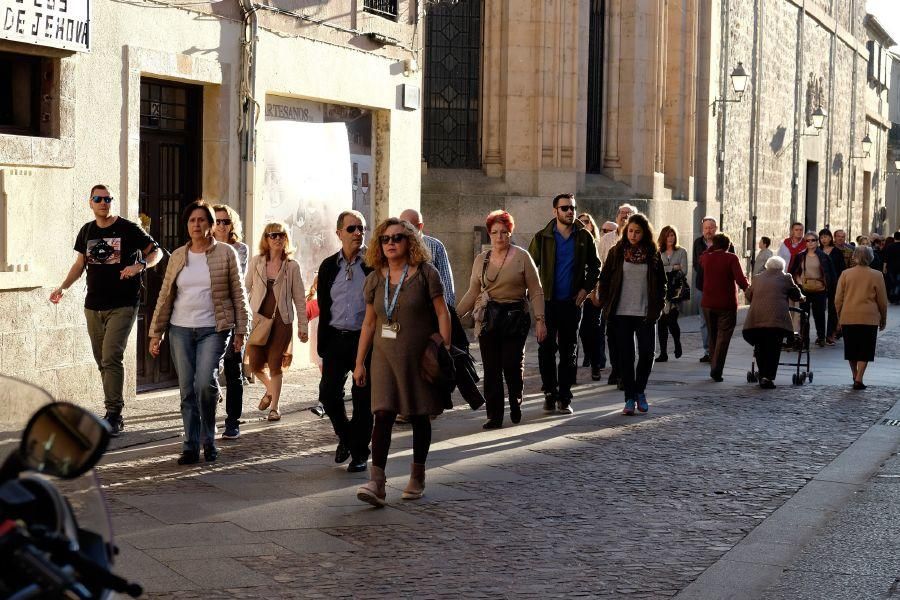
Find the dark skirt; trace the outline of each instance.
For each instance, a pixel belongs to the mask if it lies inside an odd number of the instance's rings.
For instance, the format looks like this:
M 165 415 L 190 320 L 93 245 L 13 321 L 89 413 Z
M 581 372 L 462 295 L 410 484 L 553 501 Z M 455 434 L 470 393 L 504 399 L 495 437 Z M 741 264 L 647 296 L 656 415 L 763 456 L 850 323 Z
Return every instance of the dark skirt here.
M 871 362 L 875 360 L 875 353 L 877 333 L 877 326 L 873 325 L 842 325 L 844 345 L 844 354 L 845 360 L 854 361 Z

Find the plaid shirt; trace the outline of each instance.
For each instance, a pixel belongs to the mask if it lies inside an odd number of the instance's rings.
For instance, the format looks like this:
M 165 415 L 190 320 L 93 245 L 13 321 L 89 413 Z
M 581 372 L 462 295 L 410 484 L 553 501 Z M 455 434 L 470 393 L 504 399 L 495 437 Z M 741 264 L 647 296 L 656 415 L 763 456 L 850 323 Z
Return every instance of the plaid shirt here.
M 455 294 L 452 271 L 447 253 L 443 244 L 437 239 L 427 235 L 423 235 L 423 239 L 432 256 L 432 265 L 438 270 L 444 290 L 444 297 L 448 307 L 455 307 Z

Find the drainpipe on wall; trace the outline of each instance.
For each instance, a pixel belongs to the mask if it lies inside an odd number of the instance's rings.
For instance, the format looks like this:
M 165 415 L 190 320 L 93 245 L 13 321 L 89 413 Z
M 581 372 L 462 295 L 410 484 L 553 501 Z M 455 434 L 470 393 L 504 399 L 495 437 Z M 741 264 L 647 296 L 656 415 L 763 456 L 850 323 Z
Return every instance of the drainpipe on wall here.
M 791 223 L 798 222 L 799 200 L 798 202 L 799 184 L 800 140 L 799 136 L 801 124 L 802 77 L 804 54 L 804 29 L 806 12 L 804 0 L 798 12 L 795 86 L 794 111 L 794 132 L 792 137 L 795 141 L 793 148 L 791 193 Z
M 256 70 L 258 31 L 258 18 L 251 0 L 238 0 L 244 16 L 244 23 L 240 44 L 241 44 L 239 101 L 240 115 L 238 130 L 242 149 L 242 164 L 239 173 L 239 203 L 244 215 L 244 230 L 249 238 L 255 229 L 253 210 L 254 204 L 256 153 L 256 124 L 258 117 Z

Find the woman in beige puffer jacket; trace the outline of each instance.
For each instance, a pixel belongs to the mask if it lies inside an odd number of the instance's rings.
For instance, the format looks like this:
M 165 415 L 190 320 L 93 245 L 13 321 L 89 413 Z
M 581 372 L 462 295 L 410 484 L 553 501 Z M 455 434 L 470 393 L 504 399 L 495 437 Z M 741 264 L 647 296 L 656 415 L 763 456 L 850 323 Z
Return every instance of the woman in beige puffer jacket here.
M 201 200 L 188 205 L 181 217 L 191 239 L 187 244 L 175 250 L 170 257 L 150 327 L 150 352 L 154 357 L 159 356 L 162 339 L 168 332 L 172 358 L 178 375 L 185 437 L 179 465 L 198 463 L 201 438 L 206 462 L 213 461 L 219 456 L 215 444 L 215 414 L 219 390 L 217 371 L 227 345 L 230 341 L 238 353 L 242 347 L 247 330 L 249 314 L 236 253 L 230 245 L 217 243 L 211 233 L 216 218 L 210 205 Z M 234 329 L 234 340 L 229 340 Z

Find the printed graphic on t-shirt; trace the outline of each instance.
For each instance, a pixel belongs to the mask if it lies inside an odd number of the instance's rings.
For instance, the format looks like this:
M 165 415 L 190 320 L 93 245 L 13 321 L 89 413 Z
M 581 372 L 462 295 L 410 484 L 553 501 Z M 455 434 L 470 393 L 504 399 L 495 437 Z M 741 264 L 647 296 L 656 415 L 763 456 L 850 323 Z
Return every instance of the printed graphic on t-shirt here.
M 88 264 L 119 264 L 121 260 L 121 238 L 103 238 L 88 240 L 86 256 Z

